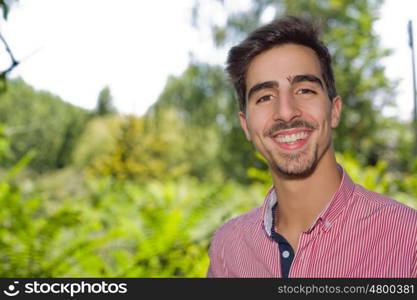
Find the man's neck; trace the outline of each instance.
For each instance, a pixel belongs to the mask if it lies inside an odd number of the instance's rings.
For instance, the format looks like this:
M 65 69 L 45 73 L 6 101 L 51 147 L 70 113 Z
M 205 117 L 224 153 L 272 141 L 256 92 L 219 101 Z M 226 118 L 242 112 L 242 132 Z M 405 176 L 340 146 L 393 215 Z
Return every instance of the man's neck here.
M 338 188 L 341 181 L 341 175 L 337 166 L 333 151 L 331 150 L 322 157 L 312 174 L 306 177 L 294 179 L 273 174 L 273 178 L 275 189 L 277 193 L 278 205 L 276 213 L 276 225 L 278 232 L 282 233 L 286 232 L 289 235 L 299 233 L 308 229 L 313 223 L 320 213 L 327 205 Z

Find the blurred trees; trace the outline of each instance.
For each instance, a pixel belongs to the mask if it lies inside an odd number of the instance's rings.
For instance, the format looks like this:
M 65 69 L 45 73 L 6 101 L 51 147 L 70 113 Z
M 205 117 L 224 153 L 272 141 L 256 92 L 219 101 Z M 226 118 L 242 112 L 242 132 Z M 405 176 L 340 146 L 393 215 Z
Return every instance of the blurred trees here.
M 111 94 L 110 88 L 107 86 L 101 90 L 99 94 L 96 108 L 94 113 L 99 116 L 101 116 L 109 114 L 113 114 L 117 112 L 115 107 L 113 104 L 113 98 Z
M 10 137 L 10 145 L 14 158 L 11 162 L 16 162 L 24 156 L 28 151 L 36 151 L 30 165 L 35 170 L 41 172 L 61 168 L 71 162 L 71 153 L 75 146 L 78 137 L 82 131 L 88 118 L 87 111 L 64 102 L 58 97 L 46 92 L 40 92 L 36 91 L 21 80 L 17 79 L 8 82 L 8 88 L 4 93 L 0 94 L 0 123 L 5 126 L 5 134 Z
M 221 67 L 195 62 L 190 64 L 181 77 L 171 76 L 168 80 L 163 92 L 156 103 L 147 112 L 148 121 L 159 126 L 163 121 L 160 117 L 163 111 L 169 109 L 175 112 L 184 123 L 186 128 L 182 133 L 187 136 L 187 142 L 191 148 L 189 152 L 188 159 L 193 162 L 193 174 L 198 175 L 201 179 L 215 169 L 220 169 L 226 178 L 232 177 L 243 181 L 247 180 L 246 170 L 249 165 L 253 165 L 255 158 L 252 153 L 252 145 L 243 140 L 232 92 Z
M 181 128 L 182 124 L 177 120 L 175 115 L 166 111 L 159 128 L 155 128 L 146 123 L 146 119 L 133 116 L 111 116 L 96 118 L 90 122 L 80 139 L 80 143 L 74 153 L 75 163 L 79 166 L 84 166 L 90 174 L 112 177 L 119 180 L 135 180 L 142 181 L 152 179 L 162 180 L 179 177 L 188 173 L 190 164 L 187 160 L 184 148 L 186 144 Z
M 208 174 L 214 174 L 220 164 L 216 162 L 219 145 L 217 134 L 206 128 L 201 130 L 191 127 L 187 127 L 183 120 L 173 110 L 167 109 L 158 112 L 157 123 L 152 117 L 121 116 L 115 115 L 95 118 L 89 122 L 74 152 L 74 163 L 79 167 L 84 167 L 90 175 L 110 176 L 119 180 L 136 180 L 141 182 L 152 179 L 163 180 L 179 179 L 181 176 L 188 175 L 199 178 L 209 178 Z M 200 148 L 202 139 L 204 139 L 206 146 Z
M 207 250 L 212 232 L 224 221 L 233 217 L 256 205 L 257 195 L 265 192 L 262 184 L 250 187 L 241 186 L 231 181 L 211 182 L 201 182 L 189 176 L 184 176 L 178 180 L 136 182 L 101 176 L 89 176 L 71 197 L 56 199 L 47 197 L 52 191 L 27 188 L 18 181 L 13 180 L 19 171 L 14 168 L 0 176 L 0 204 L 3 209 L 0 212 L 0 276 L 5 277 L 204 277 L 208 266 Z M 0 145 L 7 144 L 5 138 L 0 136 Z M 52 181 L 57 177 L 53 173 L 48 181 Z M 0 147 L 0 158 L 4 155 Z M 71 181 L 67 181 L 63 184 L 68 185 Z

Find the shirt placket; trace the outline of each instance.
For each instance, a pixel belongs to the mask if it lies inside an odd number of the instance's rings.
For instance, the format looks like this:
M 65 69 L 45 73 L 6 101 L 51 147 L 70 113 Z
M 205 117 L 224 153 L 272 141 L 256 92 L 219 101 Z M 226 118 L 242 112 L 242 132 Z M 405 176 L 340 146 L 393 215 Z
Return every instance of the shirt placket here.
M 313 242 L 318 236 L 321 230 L 321 222 L 317 222 L 317 223 L 311 230 L 307 232 L 303 232 L 300 236 L 298 245 L 289 273 L 289 277 L 304 277 L 308 276 L 308 270 L 310 262 L 310 258 L 312 251 Z

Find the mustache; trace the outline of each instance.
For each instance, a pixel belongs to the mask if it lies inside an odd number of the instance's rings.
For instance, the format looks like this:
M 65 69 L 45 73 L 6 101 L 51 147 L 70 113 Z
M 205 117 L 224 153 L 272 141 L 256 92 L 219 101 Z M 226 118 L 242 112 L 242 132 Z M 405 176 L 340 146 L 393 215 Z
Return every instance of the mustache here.
M 273 126 L 264 133 L 264 136 L 267 137 L 273 136 L 277 131 L 290 129 L 299 128 L 306 128 L 312 130 L 316 129 L 318 125 L 302 120 L 296 120 L 288 123 L 282 122 L 274 124 Z

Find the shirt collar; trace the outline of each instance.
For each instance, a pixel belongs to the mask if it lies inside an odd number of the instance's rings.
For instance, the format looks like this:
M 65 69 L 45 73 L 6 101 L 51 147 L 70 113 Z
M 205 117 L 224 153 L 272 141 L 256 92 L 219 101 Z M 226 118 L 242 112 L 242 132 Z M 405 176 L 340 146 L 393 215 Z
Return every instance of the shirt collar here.
M 265 200 L 263 212 L 263 217 L 264 223 L 263 221 L 264 228 L 268 235 L 269 236 L 271 236 L 271 232 L 273 219 L 273 209 L 272 211 L 273 206 L 277 203 L 277 198 L 276 194 L 275 189 L 273 186 L 268 192 Z
M 342 179 L 340 184 L 337 190 L 327 205 L 319 215 L 310 227 L 306 232 L 310 232 L 316 225 L 320 220 L 323 224 L 325 231 L 329 230 L 337 217 L 343 210 L 351 196 L 353 192 L 355 184 L 353 182 L 342 166 L 338 164 L 338 168 L 342 173 Z M 272 208 L 277 202 L 277 197 L 276 192 L 274 187 L 271 187 L 268 192 L 265 199 L 263 207 L 263 222 L 264 228 L 269 237 L 271 235 L 271 231 L 273 219 L 273 212 Z

